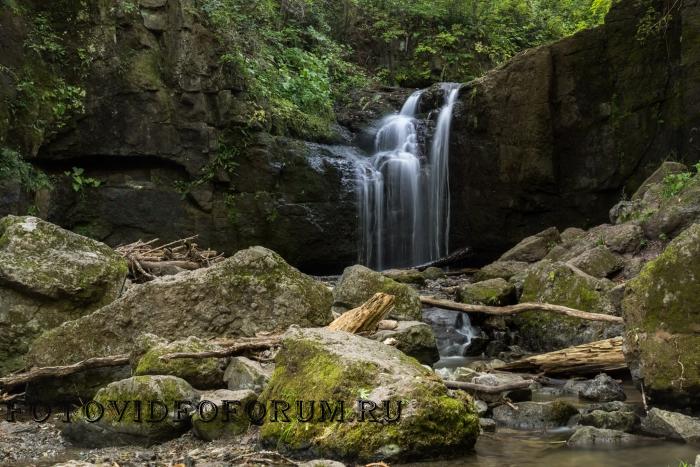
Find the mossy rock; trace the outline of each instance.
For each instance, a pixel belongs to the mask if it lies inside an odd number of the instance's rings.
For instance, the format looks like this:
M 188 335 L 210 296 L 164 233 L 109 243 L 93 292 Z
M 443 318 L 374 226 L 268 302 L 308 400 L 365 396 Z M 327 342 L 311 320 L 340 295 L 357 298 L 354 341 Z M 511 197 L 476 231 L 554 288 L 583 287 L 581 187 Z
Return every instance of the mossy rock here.
M 176 376 L 185 380 L 197 389 L 215 389 L 224 387 L 224 361 L 215 358 L 205 359 L 193 359 L 183 358 L 164 361 L 159 358 L 167 354 L 181 352 L 200 352 L 217 350 L 221 347 L 193 336 L 186 339 L 168 343 L 157 344 L 150 348 L 136 363 L 134 371 L 134 376 L 149 375 L 167 375 Z
M 525 238 L 512 248 L 503 254 L 498 261 L 519 261 L 531 263 L 538 261 L 544 258 L 555 245 L 561 242 L 561 238 L 558 231 L 555 227 L 551 227 L 533 236 Z
M 431 326 L 423 322 L 407 321 L 400 321 L 397 328 L 393 330 L 381 330 L 368 337 L 381 343 L 390 338 L 396 339 L 397 343 L 395 347 L 407 355 L 416 358 L 421 364 L 431 365 L 438 361 L 440 357 L 435 335 Z
M 626 356 L 634 377 L 643 380 L 650 397 L 663 405 L 683 407 L 688 404 L 700 407 L 700 316 L 700 224 L 694 224 L 669 244 L 660 256 L 647 264 L 637 278 L 627 283 L 623 307 L 626 329 Z
M 243 357 L 235 357 L 230 360 L 224 374 L 224 379 L 229 390 L 235 391 L 244 390 L 251 390 L 257 394 L 261 392 L 271 377 L 274 365 L 270 363 L 262 363 Z
M 200 407 L 192 414 L 192 426 L 194 435 L 206 441 L 234 438 L 246 432 L 250 425 L 250 419 L 246 412 L 246 408 L 257 400 L 257 395 L 251 390 L 232 391 L 228 390 L 217 390 L 201 393 Z
M 561 305 L 589 312 L 611 314 L 614 310 L 607 293 L 614 287 L 610 281 L 596 278 L 579 272 L 564 263 L 545 260 L 528 270 L 523 286 L 523 292 L 519 302 L 535 302 Z M 534 351 L 550 351 L 606 338 L 621 334 L 623 327 L 604 323 L 587 321 L 558 314 L 540 311 L 529 311 L 512 317 L 511 323 L 519 330 L 523 346 Z
M 530 264 L 526 262 L 516 261 L 497 261 L 484 267 L 474 274 L 474 280 L 478 281 L 482 281 L 499 278 L 509 280 L 514 276 L 525 271 L 529 266 Z
M 418 292 L 408 285 L 400 283 L 368 268 L 360 265 L 356 265 L 345 269 L 333 292 L 334 305 L 347 310 L 361 305 L 378 292 L 394 295 L 395 299 L 395 306 L 389 316 L 396 319 L 409 320 L 420 320 L 422 310 Z
M 461 392 L 452 398 L 440 379 L 414 359 L 389 346 L 351 334 L 320 329 L 300 329 L 288 331 L 276 360 L 276 367 L 271 380 L 260 399 L 269 405 L 274 401 L 283 401 L 295 408 L 296 401 L 328 401 L 344 421 L 329 421 L 328 412 L 324 422 L 318 406 L 311 422 L 302 422 L 293 411 L 288 423 L 266 421 L 261 428 L 261 439 L 264 444 L 285 452 L 360 461 L 409 458 L 413 460 L 438 455 L 462 454 L 473 447 L 479 432 L 478 418 L 470 398 Z M 384 419 L 385 423 L 361 421 L 357 399 L 372 401 L 382 407 L 382 401 L 391 400 L 391 415 L 395 415 L 398 401 L 404 402 L 400 420 L 387 422 L 383 408 L 374 412 L 378 419 Z M 309 417 L 309 403 L 305 403 L 303 415 Z
M 458 289 L 457 296 L 460 302 L 468 304 L 477 304 L 493 306 L 502 306 L 512 304 L 515 300 L 515 287 L 504 279 L 498 278 L 465 285 Z
M 281 332 L 293 324 L 304 326 L 325 326 L 332 321 L 332 295 L 325 285 L 302 273 L 288 264 L 276 253 L 261 247 L 252 247 L 210 267 L 155 280 L 131 289 L 117 301 L 88 316 L 67 323 L 40 336 L 33 344 L 28 360 L 39 367 L 72 363 L 90 357 L 130 352 L 137 337 L 143 333 L 150 333 L 172 339 L 184 338 L 195 335 L 203 339 L 226 336 L 254 336 L 258 331 Z
M 426 279 L 422 272 L 415 269 L 392 269 L 388 270 L 382 271 L 382 274 L 387 277 L 401 283 L 418 284 L 424 284 Z
M 67 321 L 79 318 L 115 300 L 122 291 L 128 269 L 125 260 L 108 246 L 64 229 L 34 217 L 8 216 L 0 220 L 0 330 L 0 374 L 24 366 L 23 354 L 27 352 L 33 340 L 44 331 L 54 328 Z
M 587 274 L 597 278 L 605 278 L 622 269 L 624 265 L 624 263 L 621 257 L 612 253 L 606 246 L 599 246 L 586 251 L 569 261 L 568 264 L 573 265 Z
M 132 444 L 149 445 L 175 438 L 189 429 L 191 425 L 189 412 L 199 401 L 199 393 L 184 380 L 171 376 L 137 376 L 111 383 L 98 391 L 93 400 L 72 414 L 71 422 L 64 425 L 63 434 L 69 439 L 80 446 L 93 447 L 118 446 Z M 167 415 L 162 407 L 155 402 L 151 418 L 150 401 L 158 401 L 167 407 L 168 411 Z M 181 404 L 182 411 L 178 412 L 175 408 L 178 401 L 186 401 L 191 404 Z M 103 407 L 103 415 L 96 421 L 89 421 L 97 418 L 100 411 L 99 407 Z M 140 400 L 140 410 L 135 402 Z

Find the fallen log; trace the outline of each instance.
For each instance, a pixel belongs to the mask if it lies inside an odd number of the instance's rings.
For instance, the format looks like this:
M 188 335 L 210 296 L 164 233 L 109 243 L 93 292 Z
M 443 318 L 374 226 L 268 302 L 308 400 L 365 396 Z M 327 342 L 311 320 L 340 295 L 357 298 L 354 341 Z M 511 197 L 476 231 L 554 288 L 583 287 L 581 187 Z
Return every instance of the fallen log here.
M 158 358 L 161 360 L 166 361 L 174 359 L 190 358 L 194 359 L 215 358 L 222 358 L 241 355 L 247 352 L 252 352 L 266 350 L 280 344 L 283 338 L 279 335 L 260 338 L 256 338 L 243 342 L 236 343 L 224 348 L 216 350 L 199 352 L 179 352 L 166 354 Z
M 545 374 L 588 374 L 626 369 L 627 365 L 622 350 L 623 340 L 622 336 L 581 345 L 543 354 L 532 356 L 515 361 L 498 369 L 502 371 L 527 371 Z
M 467 247 L 455 251 L 447 256 L 433 261 L 416 266 L 415 269 L 421 270 L 421 271 L 430 267 L 447 267 L 461 262 L 469 259 L 473 256 L 473 252 L 471 248 Z
M 480 384 L 466 382 L 450 381 L 445 381 L 444 383 L 447 388 L 452 389 L 459 389 L 461 390 L 479 392 L 489 394 L 498 394 L 504 392 L 520 389 L 525 389 L 536 381 L 531 380 L 525 380 L 495 386 L 491 386 Z
M 426 296 L 421 296 L 420 300 L 422 304 L 444 309 L 469 313 L 478 313 L 499 316 L 513 315 L 529 311 L 539 311 L 556 313 L 585 320 L 623 324 L 623 318 L 616 316 L 587 312 L 563 306 L 541 303 L 522 303 L 514 305 L 498 307 L 482 305 L 463 304 L 448 300 L 438 299 Z
M 26 372 L 7 376 L 0 379 L 0 385 L 5 391 L 28 383 L 50 378 L 56 378 L 65 377 L 85 370 L 109 367 L 129 365 L 129 354 L 118 355 L 102 357 L 95 357 L 73 364 L 64 366 L 42 367 L 33 369 Z
M 363 332 L 373 332 L 377 330 L 378 325 L 384 318 L 387 313 L 393 308 L 395 300 L 395 296 L 382 293 L 377 293 L 372 297 L 360 306 L 344 313 L 327 326 L 329 329 L 335 331 L 344 331 L 355 334 Z

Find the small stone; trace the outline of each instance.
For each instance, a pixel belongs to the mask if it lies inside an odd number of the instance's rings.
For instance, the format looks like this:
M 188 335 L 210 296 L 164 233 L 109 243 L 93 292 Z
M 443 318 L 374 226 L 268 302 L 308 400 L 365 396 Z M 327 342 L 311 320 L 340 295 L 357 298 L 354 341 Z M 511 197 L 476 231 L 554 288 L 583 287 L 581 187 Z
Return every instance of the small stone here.
M 483 432 L 496 432 L 497 425 L 495 421 L 493 419 L 485 418 L 480 418 L 479 420 L 480 428 L 481 428 Z
M 584 384 L 579 392 L 579 396 L 583 399 L 598 402 L 623 401 L 626 399 L 626 395 L 621 384 L 606 374 L 601 373 L 592 380 Z

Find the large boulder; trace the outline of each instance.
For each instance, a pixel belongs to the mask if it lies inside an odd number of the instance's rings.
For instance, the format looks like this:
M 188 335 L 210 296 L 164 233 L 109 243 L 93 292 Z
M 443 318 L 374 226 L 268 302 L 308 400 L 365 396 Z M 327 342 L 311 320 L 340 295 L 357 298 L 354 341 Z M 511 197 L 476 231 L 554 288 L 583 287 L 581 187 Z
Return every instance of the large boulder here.
M 612 283 L 608 280 L 595 278 L 565 263 L 544 260 L 529 269 L 523 285 L 523 292 L 519 302 L 539 302 L 566 306 L 583 311 L 610 314 L 614 311 L 607 294 L 612 288 Z M 523 346 L 535 351 L 550 351 L 615 336 L 621 334 L 623 327 L 606 323 L 586 321 L 562 315 L 540 311 L 528 311 L 512 318 L 513 325 L 519 329 Z
M 265 422 L 260 431 L 263 443 L 283 450 L 308 453 L 319 456 L 360 460 L 399 458 L 415 459 L 466 451 L 472 448 L 479 433 L 479 420 L 470 398 L 462 393 L 451 397 L 441 380 L 432 372 L 398 350 L 378 342 L 351 334 L 320 329 L 297 329 L 288 331 L 276 360 L 276 370 L 261 400 L 269 403 L 276 400 L 290 405 L 290 421 L 286 423 Z M 345 422 L 322 420 L 321 407 L 317 407 L 313 423 L 300 422 L 295 401 L 328 401 Z M 379 408 L 371 413 L 384 423 L 369 422 L 369 413 L 363 421 L 358 399 L 375 403 Z M 389 407 L 391 416 L 395 416 L 399 401 L 404 401 L 399 421 L 389 422 L 384 409 Z M 310 404 L 305 402 L 303 416 L 309 416 Z
M 642 421 L 641 429 L 645 432 L 654 435 L 694 444 L 700 444 L 700 419 L 692 417 L 682 414 L 663 410 L 653 407 Z
M 253 336 L 259 331 L 283 331 L 293 324 L 304 326 L 324 326 L 332 321 L 331 309 L 332 295 L 325 286 L 287 264 L 278 254 L 261 247 L 254 247 L 238 252 L 232 257 L 210 267 L 155 280 L 131 289 L 117 301 L 83 318 L 69 322 L 37 338 L 27 358 L 32 364 L 43 366 L 71 363 L 93 356 L 101 356 L 130 351 L 137 336 L 142 333 L 150 333 L 174 339 L 195 335 L 201 338 L 229 336 Z
M 213 358 L 203 359 L 182 358 L 164 361 L 159 358 L 165 355 L 180 352 L 199 352 L 220 350 L 220 346 L 190 335 L 187 339 L 168 343 L 158 343 L 147 350 L 145 354 L 138 359 L 133 372 L 134 376 L 149 375 L 167 375 L 176 376 L 183 379 L 198 389 L 215 389 L 224 387 L 224 369 L 225 363 L 220 359 Z
M 626 334 L 624 352 L 634 377 L 642 381 L 652 404 L 671 407 L 700 406 L 700 299 L 700 224 L 694 224 L 669 244 L 665 250 L 656 260 L 649 262 L 637 278 L 628 282 L 623 306 Z
M 457 297 L 460 302 L 468 304 L 476 304 L 494 306 L 501 306 L 513 304 L 515 300 L 515 287 L 503 278 L 496 278 L 461 286 L 457 292 Z
M 334 306 L 347 310 L 361 305 L 376 293 L 381 292 L 395 296 L 395 304 L 390 316 L 397 319 L 408 320 L 421 320 L 421 305 L 418 294 L 413 288 L 408 285 L 400 283 L 368 268 L 360 265 L 356 265 L 345 269 L 333 292 Z
M 501 278 L 506 280 L 510 279 L 517 274 L 525 271 L 528 267 L 530 263 L 519 261 L 497 261 L 485 266 L 475 273 L 474 278 L 477 281 L 483 281 L 491 279 Z
M 599 246 L 584 252 L 578 256 L 568 261 L 569 264 L 596 278 L 605 278 L 622 269 L 624 265 L 621 258 L 613 253 L 606 246 Z
M 126 262 L 121 256 L 105 245 L 34 217 L 8 216 L 0 220 L 0 374 L 23 366 L 22 355 L 28 351 L 31 343 L 38 335 L 67 321 L 79 318 L 115 300 L 120 294 L 125 282 L 127 271 Z
M 556 228 L 551 227 L 533 236 L 525 238 L 516 245 L 501 256 L 499 260 L 504 261 L 536 262 L 544 258 L 555 245 L 561 242 L 561 238 L 559 232 Z
M 189 429 L 191 425 L 189 411 L 196 406 L 200 398 L 199 393 L 184 380 L 171 376 L 137 376 L 111 383 L 97 392 L 94 399 L 72 414 L 71 422 L 64 425 L 63 434 L 79 446 L 93 447 L 116 446 L 133 444 L 149 445 L 177 437 Z M 190 404 L 181 403 L 176 408 L 179 401 L 186 401 Z
M 616 430 L 610 429 L 597 428 L 590 426 L 585 426 L 577 429 L 567 442 L 566 446 L 570 448 L 580 448 L 584 449 L 601 448 L 605 449 L 638 446 L 647 446 L 651 442 L 657 441 L 652 438 L 631 434 Z
M 396 329 L 388 330 L 381 330 L 368 337 L 379 342 L 384 342 L 388 339 L 395 339 L 396 343 L 395 347 L 410 356 L 415 358 L 420 362 L 424 364 L 431 365 L 439 360 L 440 356 L 435 335 L 431 326 L 423 322 L 407 321 L 399 321 Z

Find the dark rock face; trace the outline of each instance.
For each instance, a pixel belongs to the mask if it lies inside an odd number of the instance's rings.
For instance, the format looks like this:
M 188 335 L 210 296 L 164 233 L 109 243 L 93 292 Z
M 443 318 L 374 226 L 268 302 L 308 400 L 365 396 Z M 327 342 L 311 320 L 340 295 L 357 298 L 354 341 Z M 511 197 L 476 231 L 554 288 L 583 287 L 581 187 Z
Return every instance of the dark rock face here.
M 695 2 L 685 2 L 681 10 L 674 13 L 672 22 L 665 33 L 649 36 L 641 43 L 635 36 L 645 8 L 630 0 L 614 4 L 603 27 L 585 31 L 567 39 L 520 54 L 508 64 L 467 85 L 462 89 L 452 124 L 450 170 L 453 213 L 450 244 L 452 248 L 471 246 L 482 259 L 492 259 L 524 238 L 552 225 L 562 228 L 576 225 L 584 227 L 605 222 L 607 210 L 625 193 L 632 193 L 672 152 L 692 162 L 699 159 L 698 146 L 693 137 L 700 125 L 700 68 L 698 64 L 700 57 L 700 6 Z M 653 1 L 654 5 L 661 9 L 661 2 Z

